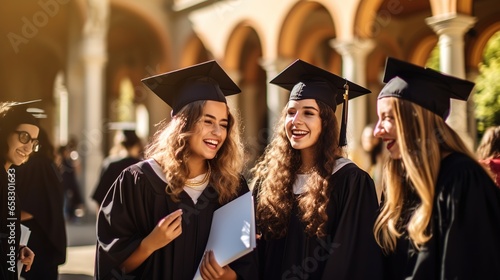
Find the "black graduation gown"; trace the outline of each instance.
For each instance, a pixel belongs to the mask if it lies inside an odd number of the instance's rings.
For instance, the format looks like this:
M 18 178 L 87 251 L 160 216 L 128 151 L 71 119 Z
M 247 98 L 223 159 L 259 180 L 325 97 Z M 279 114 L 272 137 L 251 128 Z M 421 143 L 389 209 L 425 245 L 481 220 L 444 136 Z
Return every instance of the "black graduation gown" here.
M 18 272 L 17 267 L 20 233 L 20 204 L 16 193 L 13 197 L 9 191 L 13 191 L 17 193 L 16 190 L 17 187 L 15 170 L 8 174 L 4 168 L 4 164 L 2 162 L 0 169 L 0 241 L 0 279 L 10 280 L 13 279 L 18 279 Z
M 135 164 L 141 160 L 133 157 L 125 157 L 127 158 L 120 159 L 112 162 L 103 169 L 98 184 L 95 189 L 91 197 L 95 201 L 100 205 L 104 199 L 108 191 L 111 187 L 113 183 L 123 170 L 129 166 Z
M 32 214 L 33 218 L 21 223 L 30 228 L 31 233 L 28 245 L 35 254 L 35 260 L 30 271 L 21 273 L 27 279 L 57 279 L 57 273 L 58 265 L 63 264 L 66 259 L 66 254 L 67 238 L 65 224 L 63 204 L 64 202 L 64 189 L 62 183 L 62 179 L 55 163 L 48 158 L 35 154 L 28 162 L 16 168 L 16 173 L 18 176 L 18 182 L 19 198 L 22 204 L 22 210 Z
M 203 192 L 195 205 L 187 193 L 181 192 L 179 202 L 174 202 L 164 191 L 166 183 L 156 175 L 147 161 L 143 161 L 126 169 L 119 176 L 106 196 L 98 215 L 97 228 L 98 245 L 96 260 L 96 279 L 106 279 L 124 277 L 134 277 L 138 279 L 192 280 L 204 253 L 210 230 L 213 212 L 221 206 L 218 202 L 218 195 L 213 187 L 209 185 Z M 120 264 L 138 247 L 142 239 L 146 237 L 153 229 L 160 219 L 179 208 L 183 208 L 182 234 L 166 246 L 156 251 L 139 267 L 127 275 L 123 275 L 119 268 Z M 237 273 L 239 279 L 257 279 L 257 265 L 254 253 L 250 253 L 230 264 L 231 268 Z M 246 182 L 243 177 L 241 181 L 240 195 L 249 191 Z
M 360 169 L 353 163 L 349 163 L 333 174 L 329 182 L 332 189 L 327 210 L 328 218 L 325 238 L 308 237 L 304 232 L 304 226 L 297 216 L 297 204 L 293 208 L 286 236 L 279 239 L 267 239 L 262 238 L 258 241 L 259 269 L 262 279 L 343 279 L 347 280 L 366 279 L 383 279 L 383 255 L 374 238 L 373 225 L 378 213 L 378 202 L 373 181 L 367 173 Z
M 393 259 L 406 263 L 406 269 L 400 271 L 401 275 L 393 279 L 500 279 L 500 191 L 491 179 L 476 161 L 461 153 L 453 153 L 442 160 L 436 186 L 432 219 L 432 238 L 417 252 L 408 241 L 407 235 L 402 236 L 397 246 L 405 246 L 406 250 L 399 249 Z

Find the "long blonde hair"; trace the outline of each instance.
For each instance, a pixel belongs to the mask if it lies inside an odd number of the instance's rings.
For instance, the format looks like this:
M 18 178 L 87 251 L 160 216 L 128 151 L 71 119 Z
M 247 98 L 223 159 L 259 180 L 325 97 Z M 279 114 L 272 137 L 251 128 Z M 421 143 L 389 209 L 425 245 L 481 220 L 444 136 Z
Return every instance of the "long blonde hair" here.
M 406 230 L 413 244 L 418 249 L 431 238 L 432 234 L 429 228 L 433 207 L 436 183 L 440 167 L 441 157 L 448 152 L 457 152 L 465 154 L 474 159 L 474 157 L 454 130 L 449 127 L 442 118 L 432 112 L 404 99 L 391 98 L 399 147 L 402 159 L 389 159 L 384 170 L 384 202 L 374 227 L 375 237 L 378 243 L 386 253 L 395 250 L 397 238 Z M 414 205 L 405 200 L 408 193 L 414 191 L 419 198 L 414 209 L 408 209 Z M 408 213 L 409 217 L 404 217 L 403 213 Z
M 293 149 L 287 137 L 284 127 L 287 111 L 286 106 L 275 129 L 275 135 L 256 165 L 251 171 L 253 176 L 252 188 L 257 187 L 257 196 L 256 219 L 258 228 L 265 236 L 277 238 L 282 237 L 286 234 L 292 208 L 296 199 L 293 193 L 293 185 L 301 163 L 300 150 Z M 326 224 L 328 217 L 326 212 L 331 188 L 328 181 L 334 168 L 336 157 L 341 156 L 342 151 L 339 147 L 339 127 L 333 109 L 320 101 L 317 101 L 320 113 L 322 132 L 316 144 L 316 151 L 314 156 L 316 164 L 306 184 L 307 191 L 299 196 L 298 203 L 300 220 L 305 224 L 305 232 L 310 236 L 324 236 L 326 231 Z
M 160 123 L 159 128 L 155 134 L 152 141 L 145 149 L 145 158 L 154 158 L 160 165 L 166 175 L 167 182 L 166 191 L 175 202 L 182 191 L 189 172 L 188 163 L 191 153 L 188 145 L 190 138 L 197 127 L 196 125 L 202 116 L 204 106 L 207 101 L 195 101 L 185 106 L 174 116 L 170 122 L 165 120 Z M 240 138 L 239 121 L 230 111 L 227 106 L 228 116 L 227 136 L 215 158 L 208 160 L 212 171 L 211 173 L 210 182 L 219 194 L 219 202 L 224 203 L 230 201 L 237 193 L 243 167 L 243 146 Z

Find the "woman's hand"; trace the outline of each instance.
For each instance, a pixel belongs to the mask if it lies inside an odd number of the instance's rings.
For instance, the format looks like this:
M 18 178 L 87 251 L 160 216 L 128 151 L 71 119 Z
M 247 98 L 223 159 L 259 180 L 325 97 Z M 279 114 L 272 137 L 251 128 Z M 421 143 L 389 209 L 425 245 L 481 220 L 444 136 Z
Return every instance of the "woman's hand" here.
M 152 254 L 157 250 L 167 245 L 182 233 L 182 210 L 178 209 L 161 219 L 155 227 L 141 242 L 138 248 L 122 263 L 121 268 L 125 274 L 134 270 L 138 267 Z
M 151 253 L 165 246 L 179 236 L 182 232 L 182 209 L 178 209 L 160 220 L 156 226 L 153 230 L 143 241 L 143 245 L 151 251 Z
M 234 270 L 233 270 L 227 265 L 223 267 L 220 267 L 215 258 L 213 251 L 207 251 L 204 255 L 200 269 L 200 274 L 204 280 L 218 279 L 231 280 L 236 280 L 237 276 Z
M 28 272 L 31 268 L 32 264 L 34 260 L 35 255 L 33 251 L 26 246 L 24 246 L 20 248 L 19 253 L 19 259 L 21 262 L 25 267 L 25 272 Z

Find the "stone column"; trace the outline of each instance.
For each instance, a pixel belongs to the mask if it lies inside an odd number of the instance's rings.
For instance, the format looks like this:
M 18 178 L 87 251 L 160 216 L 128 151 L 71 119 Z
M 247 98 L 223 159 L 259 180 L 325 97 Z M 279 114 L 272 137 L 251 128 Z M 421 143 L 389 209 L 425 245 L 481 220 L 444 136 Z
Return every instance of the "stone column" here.
M 276 76 L 287 66 L 287 62 L 291 63 L 293 61 L 287 61 L 284 59 L 278 58 L 276 59 L 265 59 L 261 61 L 261 65 L 266 72 L 266 79 L 267 91 L 266 100 L 268 120 L 267 123 L 268 128 L 268 133 L 269 137 L 272 137 L 273 131 L 275 125 L 279 119 L 282 111 L 284 107 L 288 100 L 289 92 L 282 90 L 279 86 L 268 83 Z
M 84 128 L 80 135 L 78 149 L 82 159 L 83 174 L 82 183 L 82 191 L 85 198 L 88 198 L 97 183 L 101 164 L 103 159 L 102 143 L 103 129 L 103 108 L 105 64 L 107 60 L 106 45 L 106 38 L 108 27 L 108 18 L 109 2 L 104 0 L 87 0 L 89 15 L 84 27 L 82 47 L 82 58 L 84 69 L 84 104 L 80 105 L 84 107 Z M 95 205 L 87 205 L 89 210 L 95 209 Z
M 375 45 L 372 40 L 364 40 L 356 39 L 349 41 L 341 41 L 333 39 L 331 43 L 332 47 L 342 56 L 342 76 L 348 80 L 362 86 L 366 86 L 366 57 L 373 49 Z M 361 135 L 364 127 L 367 123 L 368 118 L 367 113 L 368 100 L 366 94 L 349 101 L 347 133 L 347 151 L 350 158 L 359 165 L 364 159 L 364 153 L 360 144 Z
M 465 65 L 464 42 L 464 34 L 475 24 L 476 20 L 474 17 L 456 14 L 449 14 L 430 17 L 426 19 L 426 23 L 434 30 L 439 37 L 440 63 L 440 70 L 444 73 L 460 78 L 465 79 Z M 466 102 L 461 100 L 451 99 L 451 111 L 449 116 L 447 122 L 460 136 L 467 146 L 472 150 L 474 146 L 473 139 L 467 132 L 468 131 L 467 122 L 468 124 L 467 106 Z

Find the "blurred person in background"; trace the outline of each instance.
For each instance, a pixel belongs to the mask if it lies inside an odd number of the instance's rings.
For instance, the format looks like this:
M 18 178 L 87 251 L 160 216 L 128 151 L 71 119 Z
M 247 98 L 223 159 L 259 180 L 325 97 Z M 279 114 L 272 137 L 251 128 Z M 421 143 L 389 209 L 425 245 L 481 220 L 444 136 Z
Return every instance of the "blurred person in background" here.
M 113 183 L 122 171 L 129 166 L 139 162 L 143 156 L 143 144 L 141 139 L 137 135 L 134 130 L 123 130 L 123 139 L 120 143 L 126 152 L 123 156 L 115 157 L 114 160 L 106 161 L 103 165 L 98 183 L 91 197 L 97 204 L 97 208 L 99 208 L 107 193 Z
M 495 182 L 500 188 L 500 126 L 495 126 L 487 128 L 476 151 L 476 154 L 480 163 L 483 165 Z
M 73 160 L 71 157 L 71 150 L 66 146 L 61 146 L 58 150 L 58 159 L 57 161 L 62 180 L 64 191 L 64 211 L 65 217 L 68 222 L 77 222 L 83 217 L 84 213 L 84 201 L 81 192 L 79 184 L 77 180 L 76 172 Z

